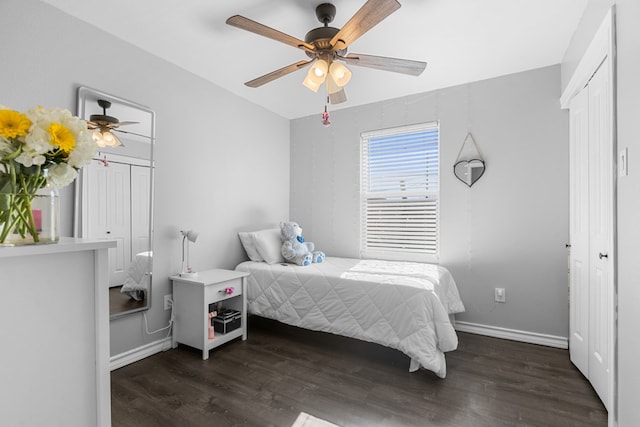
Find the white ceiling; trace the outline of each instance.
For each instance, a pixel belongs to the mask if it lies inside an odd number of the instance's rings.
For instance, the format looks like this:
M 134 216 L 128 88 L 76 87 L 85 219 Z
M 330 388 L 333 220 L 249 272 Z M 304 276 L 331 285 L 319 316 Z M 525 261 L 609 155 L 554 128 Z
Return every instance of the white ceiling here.
M 428 62 L 426 70 L 418 77 L 352 66 L 352 81 L 345 87 L 348 102 L 329 107 L 334 110 L 494 77 L 560 63 L 585 8 L 589 0 L 400 0 L 402 7 L 349 46 L 349 52 L 418 60 Z M 115 0 L 42 0 L 69 14 L 100 27 L 118 37 L 181 67 L 288 119 L 317 114 L 324 109 L 325 97 L 321 90 L 315 94 L 301 85 L 307 69 L 295 72 L 258 88 L 245 87 L 244 82 L 298 61 L 308 59 L 302 50 L 224 24 L 228 17 L 239 14 L 300 39 L 311 29 L 322 25 L 315 18 L 315 6 L 327 0 L 159 0 L 149 1 Z M 337 8 L 336 19 L 329 25 L 339 28 L 364 4 L 365 0 L 330 0 Z

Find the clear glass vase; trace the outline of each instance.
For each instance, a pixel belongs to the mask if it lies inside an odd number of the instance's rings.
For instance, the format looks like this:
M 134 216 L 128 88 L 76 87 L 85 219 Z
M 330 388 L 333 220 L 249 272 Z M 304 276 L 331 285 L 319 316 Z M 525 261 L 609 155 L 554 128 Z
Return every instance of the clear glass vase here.
M 59 224 L 60 212 L 58 190 L 51 185 L 48 179 L 46 185 L 31 194 L 25 192 L 2 195 L 9 203 L 3 214 L 3 220 L 0 224 L 0 246 L 15 246 L 35 244 L 55 243 L 59 241 Z

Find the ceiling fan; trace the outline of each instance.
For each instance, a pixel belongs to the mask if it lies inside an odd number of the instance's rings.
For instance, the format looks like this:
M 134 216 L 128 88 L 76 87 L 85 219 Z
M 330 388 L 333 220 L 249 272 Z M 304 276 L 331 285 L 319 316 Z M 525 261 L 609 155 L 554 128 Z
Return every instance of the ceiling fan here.
M 335 104 L 346 101 L 344 87 L 351 78 L 351 71 L 341 63 L 418 76 L 423 72 L 427 64 L 425 62 L 353 53 L 347 54 L 347 48 L 356 40 L 402 6 L 397 0 L 368 0 L 341 29 L 327 26 L 334 19 L 336 12 L 335 5 L 328 3 L 319 4 L 316 8 L 316 17 L 325 26 L 312 29 L 306 35 L 304 41 L 239 15 L 235 15 L 227 19 L 228 24 L 286 44 L 304 51 L 311 60 L 302 60 L 247 82 L 244 85 L 256 88 L 307 66 L 312 65 L 303 84 L 316 93 L 322 84 L 326 83 L 329 102 Z
M 87 122 L 88 129 L 96 131 L 93 134 L 93 139 L 99 147 L 114 147 L 123 145 L 120 139 L 111 131 L 116 131 L 124 133 L 130 133 L 117 128 L 121 126 L 140 123 L 131 121 L 122 122 L 112 116 L 107 115 L 107 109 L 111 107 L 111 102 L 106 100 L 98 99 L 97 102 L 99 106 L 103 109 L 103 114 L 92 114 Z

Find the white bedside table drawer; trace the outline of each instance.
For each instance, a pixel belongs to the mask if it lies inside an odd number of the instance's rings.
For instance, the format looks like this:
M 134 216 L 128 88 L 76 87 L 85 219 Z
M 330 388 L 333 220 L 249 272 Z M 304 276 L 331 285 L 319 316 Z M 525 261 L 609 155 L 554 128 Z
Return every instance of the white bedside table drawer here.
M 230 281 L 214 285 L 210 285 L 206 287 L 206 299 L 216 299 L 216 301 L 223 301 L 237 296 L 242 295 L 242 279 L 236 279 Z

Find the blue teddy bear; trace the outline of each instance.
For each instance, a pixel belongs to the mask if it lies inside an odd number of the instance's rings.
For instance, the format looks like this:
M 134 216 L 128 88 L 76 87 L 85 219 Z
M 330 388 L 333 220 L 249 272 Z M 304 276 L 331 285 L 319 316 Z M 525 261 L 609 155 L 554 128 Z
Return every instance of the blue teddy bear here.
M 296 222 L 280 222 L 282 244 L 281 251 L 284 258 L 287 262 L 302 266 L 306 266 L 312 263 L 320 263 L 325 259 L 325 254 L 321 251 L 314 251 L 315 247 L 313 242 L 306 242 L 302 236 L 302 229 Z

